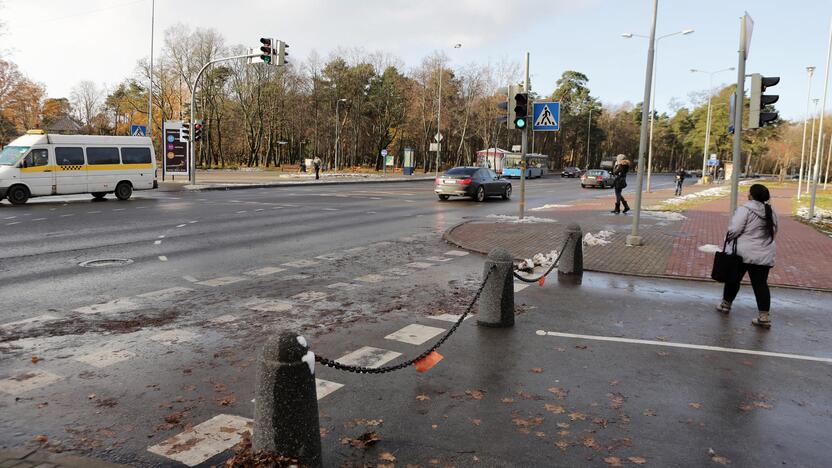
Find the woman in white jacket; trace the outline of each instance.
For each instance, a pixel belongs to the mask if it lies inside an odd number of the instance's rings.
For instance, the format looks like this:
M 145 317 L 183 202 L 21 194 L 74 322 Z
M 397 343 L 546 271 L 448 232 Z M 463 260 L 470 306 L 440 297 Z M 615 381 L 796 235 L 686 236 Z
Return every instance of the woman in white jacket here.
M 766 329 L 771 328 L 770 311 L 770 291 L 767 283 L 769 272 L 774 265 L 776 249 L 775 238 L 777 230 L 777 217 L 769 203 L 770 195 L 769 190 L 764 185 L 754 184 L 750 188 L 747 202 L 736 210 L 727 234 L 727 251 L 732 251 L 734 241 L 736 241 L 737 253 L 742 259 L 738 278 L 733 282 L 725 282 L 722 302 L 716 309 L 726 314 L 730 312 L 732 303 L 740 288 L 740 283 L 747 271 L 756 299 L 759 315 L 751 323 Z

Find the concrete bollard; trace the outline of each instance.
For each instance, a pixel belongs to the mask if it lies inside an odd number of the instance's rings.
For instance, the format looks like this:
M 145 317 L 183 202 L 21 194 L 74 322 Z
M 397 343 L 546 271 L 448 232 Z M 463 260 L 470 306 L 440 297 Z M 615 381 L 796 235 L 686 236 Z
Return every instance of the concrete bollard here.
M 310 351 L 304 338 L 296 333 L 284 332 L 277 337 L 271 337 L 265 344 L 258 359 L 255 389 L 255 420 L 251 446 L 255 452 L 261 451 L 298 460 L 302 466 L 321 467 L 322 463 L 320 431 L 314 367 L 314 354 Z
M 514 325 L 514 318 L 513 257 L 507 250 L 498 247 L 490 252 L 484 266 L 484 277 L 494 265 L 494 269 L 489 276 L 479 299 L 478 325 L 488 327 L 510 327 Z
M 566 226 L 565 235 L 569 238 L 565 243 L 563 252 L 558 267 L 558 281 L 569 284 L 580 285 L 582 281 L 583 270 L 582 231 L 581 227 L 575 223 L 571 223 Z

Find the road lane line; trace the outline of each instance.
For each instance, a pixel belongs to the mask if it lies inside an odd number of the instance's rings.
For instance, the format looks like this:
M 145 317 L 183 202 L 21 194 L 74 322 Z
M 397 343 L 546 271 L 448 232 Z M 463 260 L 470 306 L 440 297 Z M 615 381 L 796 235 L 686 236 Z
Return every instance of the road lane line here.
M 832 363 L 832 358 L 828 358 L 775 352 L 761 351 L 737 348 L 729 348 L 714 346 L 650 340 L 615 337 L 592 335 L 588 335 L 537 330 L 536 333 L 539 336 L 552 336 L 564 338 L 569 338 L 635 344 L 699 350 L 772 357 L 828 363 Z
M 159 245 L 163 242 L 160 240 L 156 240 L 155 242 L 154 240 L 154 245 Z
M 169 259 L 165 256 L 158 256 L 158 260 L 159 260 L 163 262 L 167 262 L 168 260 Z
M 202 281 L 197 282 L 197 284 L 214 287 L 227 285 L 247 280 L 244 277 L 228 276 L 225 277 L 221 277 L 208 280 Z
M 414 345 L 420 345 L 437 336 L 445 331 L 445 329 L 441 328 L 427 326 L 416 324 L 410 324 L 393 333 L 385 336 L 385 339 L 401 342 Z
M 372 347 L 366 346 L 343 356 L 337 360 L 340 364 L 372 368 L 378 368 L 402 355 L 398 352 Z
M 181 225 L 177 225 L 176 228 L 181 228 L 186 226 L 188 224 L 179 224 Z

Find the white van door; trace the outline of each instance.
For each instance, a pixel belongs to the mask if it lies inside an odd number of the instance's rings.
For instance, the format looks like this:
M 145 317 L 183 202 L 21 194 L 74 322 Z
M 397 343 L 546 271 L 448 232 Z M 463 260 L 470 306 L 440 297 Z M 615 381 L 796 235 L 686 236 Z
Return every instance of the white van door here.
M 53 150 L 55 155 L 56 167 L 56 179 L 57 193 L 62 194 L 70 194 L 83 193 L 87 192 L 87 172 L 83 148 L 79 146 L 78 147 L 64 146 L 55 146 Z
M 86 146 L 88 191 L 92 193 L 107 192 L 113 192 L 118 181 L 118 175 L 121 168 L 120 159 L 120 153 L 118 147 L 106 147 Z
M 21 181 L 25 183 L 28 187 L 32 196 L 39 196 L 50 195 L 54 193 L 55 177 L 54 166 L 50 164 L 50 157 L 48 148 L 40 148 L 36 147 L 31 149 L 20 163 Z

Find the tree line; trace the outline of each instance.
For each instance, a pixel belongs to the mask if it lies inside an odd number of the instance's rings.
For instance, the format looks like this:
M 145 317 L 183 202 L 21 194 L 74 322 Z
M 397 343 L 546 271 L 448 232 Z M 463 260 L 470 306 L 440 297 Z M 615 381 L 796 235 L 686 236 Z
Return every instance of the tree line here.
M 240 60 L 221 63 L 207 69 L 195 91 L 196 117 L 205 123 L 202 141 L 197 146 L 197 164 L 203 168 L 276 167 L 299 164 L 302 158 L 320 157 L 331 168 L 336 149 L 336 127 L 340 128 L 340 166 L 381 168 L 380 150 L 387 149 L 400 166 L 404 147 L 414 148 L 418 167 L 426 172 L 434 171 L 436 160 L 429 147 L 436 133 L 441 100 L 442 167 L 475 163 L 476 151 L 492 147 L 509 149 L 520 142 L 520 134 L 499 121 L 498 103 L 506 100 L 506 84 L 520 82 L 519 64 L 508 62 L 451 67 L 447 56 L 438 51 L 410 67 L 388 53 L 341 49 L 324 59 L 314 52 L 303 61 L 283 68 Z M 58 118 L 69 117 L 81 125 L 80 133 L 127 136 L 131 124 L 146 124 L 150 66 L 147 59 L 140 60 L 131 76 L 112 86 L 87 80 L 77 83 L 66 97 L 48 97 L 45 87 L 29 79 L 12 61 L 0 57 L 0 143 L 5 144 L 27 129 L 45 127 Z M 530 140 L 532 152 L 550 155 L 550 170 L 567 166 L 594 167 L 620 153 L 637 159 L 642 104 L 606 103 L 591 94 L 588 76 L 578 71 L 566 70 L 551 91 L 532 90 L 532 99 L 560 101 L 560 132 L 535 132 Z M 228 44 L 217 30 L 176 26 L 165 31 L 161 52 L 154 62 L 152 132 L 159 145 L 163 121 L 189 118 L 192 82 L 203 64 L 217 57 L 250 53 L 249 47 Z M 653 114 L 653 158 L 655 171 L 701 168 L 705 136 L 708 94 L 712 97 L 711 153 L 726 161 L 731 157 L 732 136 L 728 132 L 728 100 L 734 85 L 691 95 L 691 105 L 672 104 L 670 112 Z M 778 121 L 775 125 L 745 133 L 744 152 L 756 172 L 771 172 L 794 168 L 801 152 L 795 136 L 802 131 L 802 124 Z

